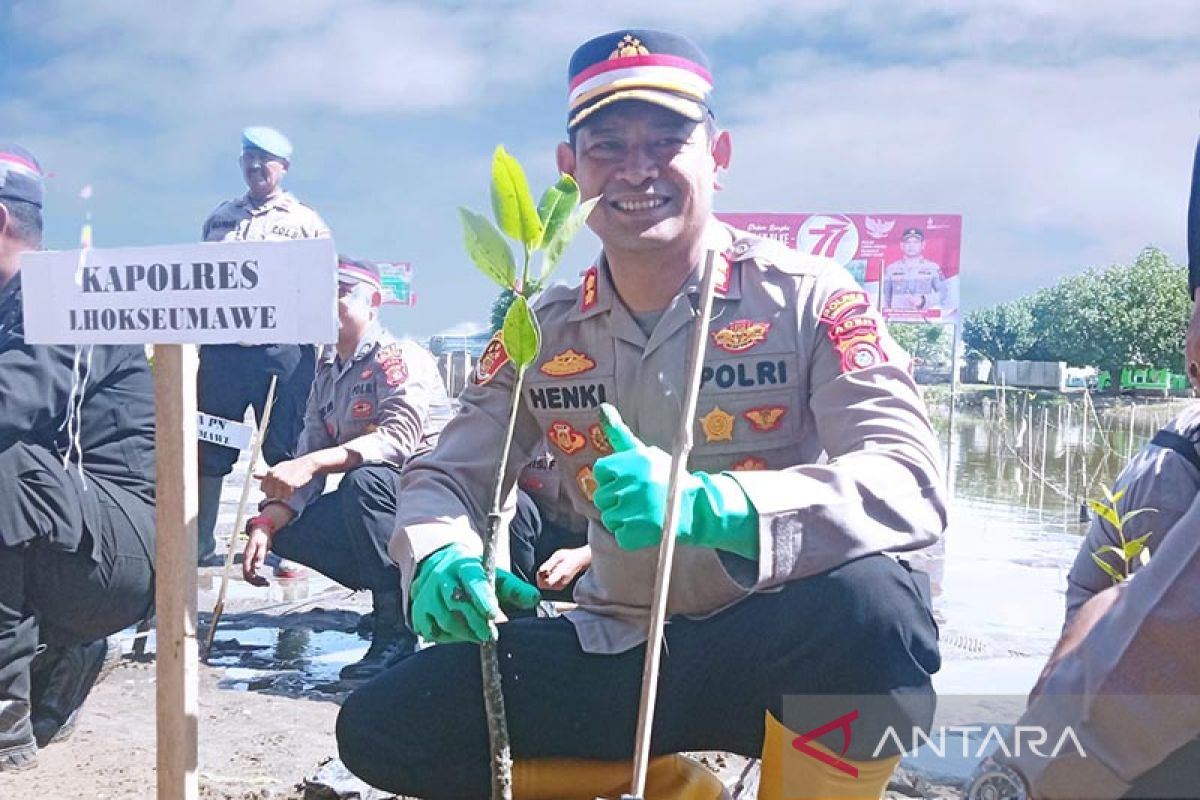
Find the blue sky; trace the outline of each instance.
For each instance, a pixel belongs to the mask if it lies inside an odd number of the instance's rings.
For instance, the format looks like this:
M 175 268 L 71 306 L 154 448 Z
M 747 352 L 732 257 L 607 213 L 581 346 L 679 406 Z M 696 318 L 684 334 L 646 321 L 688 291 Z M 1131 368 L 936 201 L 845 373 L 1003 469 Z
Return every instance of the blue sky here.
M 49 171 L 48 247 L 74 247 L 85 206 L 78 190 L 91 183 L 97 247 L 194 241 L 204 217 L 218 202 L 244 191 L 236 163 L 241 126 L 268 123 L 288 133 L 296 148 L 287 186 L 325 216 L 343 253 L 414 263 L 418 306 L 388 312 L 396 331 L 424 336 L 485 319 L 494 291 L 463 256 L 454 207 L 486 208 L 490 153 L 501 142 L 524 163 L 536 192 L 555 178 L 553 152 L 564 127 L 566 63 L 574 47 L 589 36 L 622 27 L 661 27 L 689 34 L 707 50 L 714 68 L 718 121 L 733 132 L 734 158 L 717 205 L 723 211 L 938 212 L 964 215 L 962 301 L 968 309 L 1011 298 L 1087 267 L 1129 261 L 1148 243 L 1184 258 L 1184 220 L 1192 151 L 1200 126 L 1200 12 L 1194 1 L 909 0 L 905 2 L 804 0 L 512 1 L 399 2 L 359 0 L 163 3 L 151 0 L 0 0 L 0 137 L 28 145 Z M 590 263 L 598 245 L 587 235 L 574 245 L 559 276 L 568 280 Z

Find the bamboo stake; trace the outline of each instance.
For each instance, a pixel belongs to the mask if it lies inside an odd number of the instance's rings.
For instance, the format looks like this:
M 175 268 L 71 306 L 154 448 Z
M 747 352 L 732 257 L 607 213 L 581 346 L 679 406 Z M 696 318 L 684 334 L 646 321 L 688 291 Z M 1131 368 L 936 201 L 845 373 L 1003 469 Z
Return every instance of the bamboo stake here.
M 1063 430 L 1064 458 L 1064 491 L 1067 496 L 1068 502 L 1072 502 L 1073 499 L 1070 493 L 1071 459 L 1071 446 L 1070 435 L 1072 423 L 1072 404 L 1068 401 L 1065 410 L 1065 422 Z
M 1136 403 L 1133 403 L 1130 409 L 1128 435 L 1127 436 L 1126 460 L 1130 459 L 1133 455 L 1134 447 L 1133 443 L 1135 427 L 1135 420 L 1137 409 Z
M 1048 408 L 1043 407 L 1043 428 L 1042 449 L 1040 467 L 1041 478 L 1040 482 L 1039 499 L 1039 510 L 1043 508 L 1044 504 L 1046 480 L 1046 462 L 1048 446 L 1049 427 L 1048 412 Z
M 658 674 L 660 665 L 676 533 L 680 508 L 680 486 L 692 445 L 694 421 L 710 317 L 713 305 L 716 270 L 714 263 L 716 253 L 710 249 L 706 255 L 699 313 L 690 347 L 691 359 L 676 444 L 672 454 L 671 472 L 663 525 L 642 680 L 642 690 L 634 755 L 634 771 L 630 795 L 623 795 L 623 800 L 641 800 L 645 792 L 658 685 Z
M 250 461 L 243 484 L 233 528 L 230 533 L 217 600 L 214 606 L 204 648 L 204 662 L 208 661 L 218 624 L 224 609 L 225 600 L 239 534 L 242 530 L 245 511 L 256 466 L 272 411 L 278 376 L 272 375 L 264 408 L 264 413 L 252 445 Z
M 157 469 L 156 522 L 158 537 L 156 568 L 157 645 L 156 650 L 156 723 L 157 797 L 175 800 L 195 800 L 199 796 L 197 767 L 198 755 L 198 679 L 196 625 L 197 491 L 197 449 L 196 378 L 198 360 L 196 345 L 156 345 L 154 375 L 156 414 L 155 440 Z

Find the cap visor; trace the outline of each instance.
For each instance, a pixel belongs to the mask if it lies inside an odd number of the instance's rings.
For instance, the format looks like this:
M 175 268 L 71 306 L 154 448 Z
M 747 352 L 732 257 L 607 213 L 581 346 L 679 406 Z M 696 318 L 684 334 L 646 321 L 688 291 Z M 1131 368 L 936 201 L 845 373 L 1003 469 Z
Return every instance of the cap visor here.
M 701 122 L 706 118 L 707 108 L 699 102 L 673 93 L 644 88 L 637 88 L 618 91 L 603 97 L 578 112 L 569 120 L 568 130 L 574 129 L 598 110 L 618 102 L 635 100 L 651 103 L 668 109 L 693 122 Z

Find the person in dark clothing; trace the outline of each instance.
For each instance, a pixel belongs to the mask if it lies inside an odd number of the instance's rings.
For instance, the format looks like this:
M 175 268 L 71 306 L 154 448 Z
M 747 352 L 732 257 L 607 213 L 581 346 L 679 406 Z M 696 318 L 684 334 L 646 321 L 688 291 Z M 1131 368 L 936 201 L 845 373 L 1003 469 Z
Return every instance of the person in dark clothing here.
M 126 346 L 36 346 L 25 343 L 19 263 L 22 252 L 41 248 L 43 177 L 36 159 L 20 146 L 0 144 L 0 493 L 6 500 L 0 504 L 0 771 L 34 767 L 38 748 L 69 734 L 77 711 L 100 672 L 108 649 L 103 638 L 149 615 L 154 597 L 155 518 L 154 405 L 151 374 L 142 348 Z

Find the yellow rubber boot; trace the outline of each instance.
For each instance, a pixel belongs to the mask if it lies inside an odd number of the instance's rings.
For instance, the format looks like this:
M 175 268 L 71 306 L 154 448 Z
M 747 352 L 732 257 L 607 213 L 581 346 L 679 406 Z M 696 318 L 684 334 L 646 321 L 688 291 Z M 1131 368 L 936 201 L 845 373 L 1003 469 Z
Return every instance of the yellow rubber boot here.
M 899 761 L 899 756 L 867 761 L 850 760 L 815 741 L 803 742 L 803 748 L 823 754 L 825 760 L 793 745 L 799 737 L 767 712 L 758 800 L 878 800 L 883 793 Z
M 619 798 L 629 790 L 632 773 L 632 762 L 566 758 L 515 760 L 513 768 L 513 800 L 594 800 L 598 798 Z M 680 754 L 659 756 L 648 763 L 645 800 L 717 800 L 727 796 L 723 785 L 713 773 L 697 762 Z

